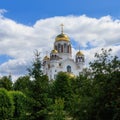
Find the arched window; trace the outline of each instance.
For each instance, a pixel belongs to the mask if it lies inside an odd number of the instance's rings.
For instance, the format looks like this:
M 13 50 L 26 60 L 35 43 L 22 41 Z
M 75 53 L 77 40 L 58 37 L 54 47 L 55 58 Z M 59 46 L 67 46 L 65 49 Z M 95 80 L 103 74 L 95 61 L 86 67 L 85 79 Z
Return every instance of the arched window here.
M 58 51 L 60 54 L 61 50 L 61 46 L 59 42 L 58 47 Z
M 63 54 L 63 45 L 61 45 L 61 51 Z
M 64 43 L 64 53 L 67 53 L 67 45 L 68 44 Z
M 68 65 L 67 68 L 67 72 L 71 72 L 71 66 Z

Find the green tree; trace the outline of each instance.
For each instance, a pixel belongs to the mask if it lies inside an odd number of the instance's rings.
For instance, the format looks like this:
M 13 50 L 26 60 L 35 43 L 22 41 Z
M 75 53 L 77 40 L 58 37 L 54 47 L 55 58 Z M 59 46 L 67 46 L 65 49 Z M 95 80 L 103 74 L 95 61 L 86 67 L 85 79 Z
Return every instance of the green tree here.
M 32 67 L 30 68 L 28 68 L 29 75 L 36 80 L 42 76 L 43 74 L 41 68 L 42 65 L 40 59 L 40 54 L 37 50 L 34 52 L 34 56 L 35 58 L 32 64 Z
M 31 119 L 37 119 L 44 120 L 47 116 L 48 113 L 47 108 L 48 107 L 51 100 L 49 99 L 48 94 L 48 78 L 45 74 L 44 76 L 41 69 L 41 66 L 40 55 L 38 51 L 36 51 L 35 54 L 35 59 L 32 65 L 32 66 L 33 67 L 28 69 L 30 77 L 32 77 L 33 81 L 32 79 L 32 87 L 30 88 L 31 90 L 31 94 L 28 96 L 30 97 L 32 102 L 31 107 Z
M 32 87 L 32 81 L 31 81 L 29 76 L 21 76 L 23 77 L 19 77 L 15 82 L 13 85 L 13 89 L 17 91 L 21 91 L 22 92 L 26 95 L 30 94 L 31 90 L 30 92 L 30 88 Z
M 92 75 L 93 73 L 94 77 L 97 77 L 97 75 L 104 74 L 110 74 L 114 72 L 115 71 L 119 72 L 120 66 L 120 61 L 119 61 L 117 56 L 114 56 L 114 58 L 111 54 L 112 49 L 106 50 L 102 48 L 101 51 L 101 53 L 96 53 L 95 56 L 95 60 L 92 62 L 90 62 L 90 67 L 92 71 Z
M 16 120 L 26 120 L 27 108 L 27 103 L 28 105 L 27 101 L 28 103 L 27 98 L 22 92 L 18 91 L 10 91 L 9 93 L 12 97 L 14 105 L 14 109 L 13 118 L 14 120 L 18 119 Z
M 115 56 L 116 57 L 111 56 L 111 49 L 107 50 L 102 49 L 102 53 L 98 54 L 98 53 L 95 54 L 96 60 L 92 63 L 90 63 L 90 65 L 94 79 L 93 77 L 93 83 L 92 81 L 93 86 L 94 102 L 94 109 L 93 113 L 95 114 L 95 119 L 106 120 L 106 119 L 113 120 L 119 120 L 120 116 L 119 117 L 120 113 L 120 79 L 120 60 Z
M 2 88 L 0 88 L 0 119 L 3 120 L 7 120 L 12 118 L 13 116 L 14 107 L 13 102 L 11 97 L 8 93 L 8 91 Z
M 72 117 L 76 120 L 90 120 L 91 117 L 89 117 L 93 115 L 91 115 L 91 111 L 93 108 L 93 98 L 94 96 L 92 94 L 92 86 L 93 88 L 91 80 L 86 77 L 88 76 L 82 75 L 81 75 L 77 77 L 76 78 L 73 82 L 72 80 L 73 84 L 72 82 L 73 87 L 72 85 L 73 93 L 71 99 L 71 103 L 69 107 L 70 107 L 69 111 Z
M 65 120 L 65 116 L 64 105 L 64 100 L 60 98 L 56 98 L 58 99 L 55 99 L 55 103 L 52 105 L 51 106 L 51 112 L 48 114 L 50 114 L 48 120 Z
M 84 71 L 85 73 L 82 75 L 81 75 L 74 80 L 73 86 L 72 86 L 74 91 L 72 96 L 71 103 L 71 108 L 70 112 L 74 119 L 77 120 L 119 120 L 120 116 L 120 78 L 120 60 L 115 56 L 116 57 L 111 56 L 111 48 L 110 50 L 106 50 L 102 49 L 102 53 L 96 53 L 95 55 L 96 59 L 91 63 L 90 64 L 89 74 Z
M 11 77 L 3 76 L 4 77 L 0 78 L 0 88 L 4 88 L 8 90 L 12 90 L 12 82 L 10 78 Z
M 73 93 L 72 88 L 72 84 L 71 84 L 73 79 L 69 76 L 70 75 L 64 72 L 60 72 L 60 74 L 59 72 L 56 78 L 56 79 L 53 84 L 54 84 L 53 87 L 53 92 L 54 98 L 59 98 L 59 97 L 63 99 L 64 99 L 65 105 L 65 109 L 69 109 L 69 107 L 68 107 L 70 103 L 69 101 L 70 101 L 72 93 Z

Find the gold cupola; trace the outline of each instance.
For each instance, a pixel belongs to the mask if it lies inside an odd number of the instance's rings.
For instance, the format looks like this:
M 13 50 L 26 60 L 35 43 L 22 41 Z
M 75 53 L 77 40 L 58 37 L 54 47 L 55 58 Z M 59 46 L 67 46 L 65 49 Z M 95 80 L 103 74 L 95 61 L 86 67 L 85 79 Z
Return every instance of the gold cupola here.
M 75 78 L 75 75 L 73 73 L 65 72 L 70 78 Z
M 46 55 L 43 60 L 46 61 L 48 61 L 50 58 Z
M 52 54 L 57 54 L 58 52 L 58 51 L 54 49 L 54 50 L 51 51 Z
M 57 35 L 55 39 L 56 43 L 58 41 L 68 41 L 69 42 L 70 41 L 69 37 L 65 34 L 63 32 L 63 26 L 65 25 L 61 24 L 61 34 Z
M 84 56 L 84 54 L 80 51 L 79 50 L 76 54 L 76 56 Z

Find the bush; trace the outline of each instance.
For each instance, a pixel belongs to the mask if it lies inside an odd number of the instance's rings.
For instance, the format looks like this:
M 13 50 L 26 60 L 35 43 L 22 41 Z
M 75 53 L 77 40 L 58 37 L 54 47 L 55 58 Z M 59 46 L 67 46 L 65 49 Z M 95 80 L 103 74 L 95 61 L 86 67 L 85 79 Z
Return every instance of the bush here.
M 12 99 L 10 95 L 9 96 L 8 91 L 2 88 L 0 90 L 0 116 L 1 120 L 3 120 L 11 118 L 13 115 L 14 108 Z
M 12 91 L 8 93 L 12 96 L 12 97 L 14 104 L 15 110 L 14 108 L 13 118 L 16 120 L 17 119 L 18 120 L 22 120 L 27 119 L 25 117 L 27 113 L 26 114 L 27 106 L 27 98 L 22 92 L 16 91 Z

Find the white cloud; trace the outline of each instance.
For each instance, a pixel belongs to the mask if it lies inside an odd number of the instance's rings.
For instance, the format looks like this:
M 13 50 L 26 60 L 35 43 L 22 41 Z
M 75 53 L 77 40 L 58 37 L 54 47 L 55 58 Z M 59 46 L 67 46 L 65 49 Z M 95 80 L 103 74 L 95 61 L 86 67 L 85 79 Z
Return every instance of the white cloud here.
M 2 17 L 5 12 L 6 14 L 7 10 L 3 9 L 0 9 L 0 17 Z
M 26 73 L 26 69 L 25 71 L 27 63 L 25 62 L 28 62 L 23 59 L 15 59 L 13 60 L 9 60 L 9 61 L 4 63 L 0 66 L 1 68 L 1 73 L 5 74 L 8 73 L 13 73 L 17 75 L 21 74 Z M 19 69 L 18 70 L 18 68 L 19 68 Z
M 72 39 L 78 44 L 73 50 L 73 54 L 75 55 L 76 50 L 80 44 L 81 45 L 83 49 L 83 51 L 86 57 L 86 63 L 87 65 L 89 61 L 93 60 L 94 53 L 99 51 L 103 47 L 107 47 L 105 48 L 111 47 L 113 50 L 113 54 L 117 54 L 120 58 L 119 54 L 120 48 L 120 33 L 119 35 L 120 27 L 120 20 L 114 20 L 109 16 L 105 16 L 98 19 L 94 18 L 91 18 L 84 15 L 80 16 L 76 16 L 54 17 L 45 19 L 41 19 L 37 21 L 36 22 L 33 26 L 29 26 L 18 23 L 13 20 L 4 17 L 0 17 L 0 54 L 5 54 L 10 56 L 15 59 L 12 59 L 0 65 L 0 74 L 9 74 L 10 72 L 15 76 L 21 75 L 25 73 L 26 69 L 29 65 L 33 58 L 33 52 L 35 49 L 40 50 L 42 58 L 46 53 L 46 51 L 50 51 L 52 50 L 55 38 L 60 32 L 60 26 L 59 26 L 62 22 L 65 26 L 64 27 L 64 32 Z M 4 10 L 0 10 L 0 14 L 3 14 Z
M 86 61 L 86 66 L 89 66 L 89 62 L 93 62 L 94 58 L 95 59 L 94 55 L 96 54 L 94 53 L 101 53 L 102 51 L 100 50 L 104 47 L 95 47 L 97 48 L 88 49 L 90 50 L 85 50 L 83 51 L 85 55 Z M 116 56 L 118 56 L 120 59 L 120 53 L 119 55 L 120 47 L 120 46 L 108 46 L 104 48 L 108 50 L 111 49 L 112 49 L 111 55 Z

